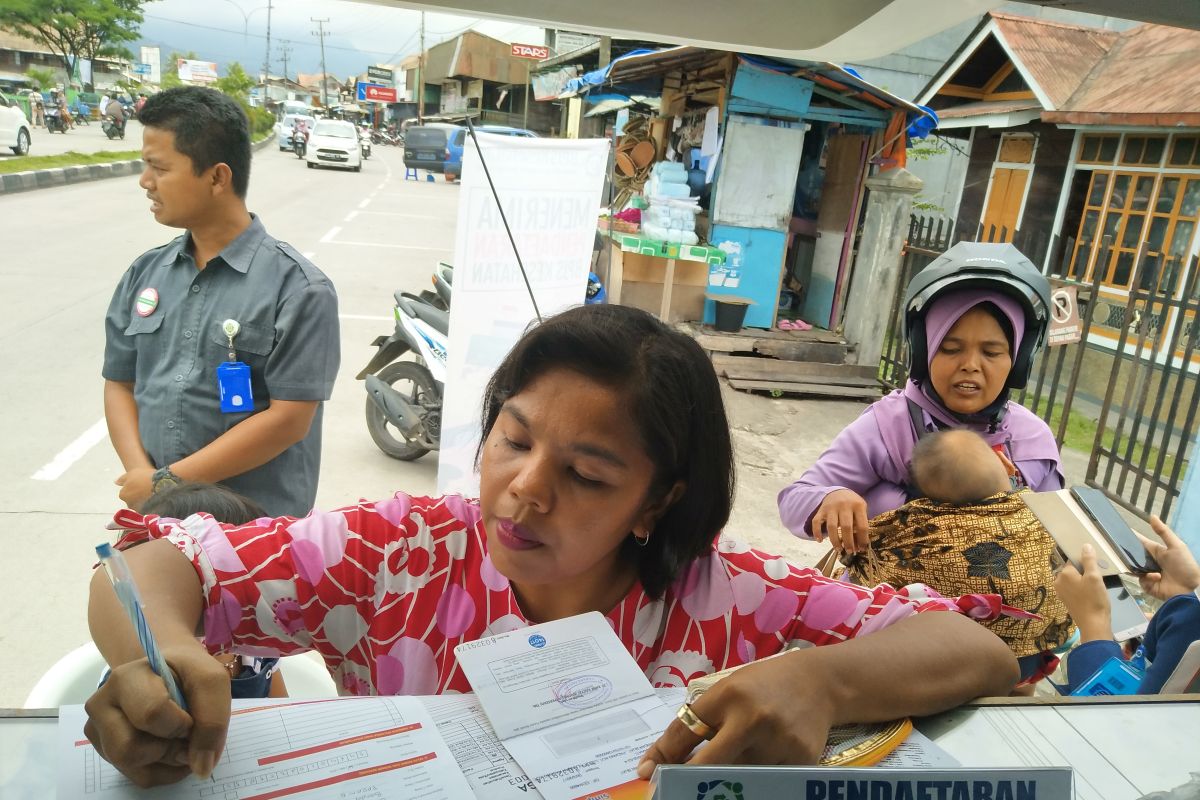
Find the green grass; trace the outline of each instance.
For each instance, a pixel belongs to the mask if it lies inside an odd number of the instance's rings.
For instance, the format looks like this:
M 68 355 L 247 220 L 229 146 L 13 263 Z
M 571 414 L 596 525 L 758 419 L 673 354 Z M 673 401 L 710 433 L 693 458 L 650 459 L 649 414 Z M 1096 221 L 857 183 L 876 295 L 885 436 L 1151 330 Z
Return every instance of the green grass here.
M 1095 443 L 1098 423 L 1072 410 L 1069 416 L 1064 436 L 1063 446 L 1085 453 L 1091 453 Z M 1062 417 L 1062 405 L 1055 403 L 1048 425 L 1056 436 Z M 1129 444 L 1129 435 L 1132 426 L 1128 420 L 1123 428 L 1118 457 L 1124 458 Z M 1129 460 L 1135 465 L 1140 464 L 1147 447 L 1143 442 L 1135 442 Z M 1110 426 L 1105 429 L 1102 439 L 1102 447 L 1110 452 L 1114 449 L 1115 429 Z M 1153 470 L 1158 463 L 1160 448 L 1149 446 L 1146 461 L 1146 469 Z M 1167 476 L 1173 471 L 1176 461 L 1175 456 L 1168 453 L 1163 460 L 1162 473 Z M 1142 418 L 1138 433 L 1144 436 L 1149 430 L 1150 418 Z M 1046 406 L 1044 401 L 1035 406 L 1029 405 L 1030 410 L 1043 417 Z M 1154 433 L 1160 439 L 1162 432 L 1161 422 Z
M 39 156 L 27 156 L 0 160 L 0 174 L 8 174 L 25 171 L 124 161 L 139 159 L 142 155 L 138 149 L 128 151 L 105 151 L 85 154 L 72 151 L 63 154 Z

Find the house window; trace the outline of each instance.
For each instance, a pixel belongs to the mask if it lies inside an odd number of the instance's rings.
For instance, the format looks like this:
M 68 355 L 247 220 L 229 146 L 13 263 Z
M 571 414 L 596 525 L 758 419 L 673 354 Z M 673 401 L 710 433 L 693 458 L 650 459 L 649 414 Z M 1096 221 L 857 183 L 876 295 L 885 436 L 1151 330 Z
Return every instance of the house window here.
M 1124 165 L 1141 166 L 1157 166 L 1161 164 L 1166 144 L 1166 136 L 1144 136 L 1126 135 L 1120 163 Z
M 1184 272 L 1200 212 L 1200 178 L 1186 175 L 1163 175 L 1151 213 L 1145 244 L 1146 249 L 1145 262 L 1139 283 L 1142 289 L 1173 294 Z
M 1176 136 L 1172 143 L 1168 165 L 1174 167 L 1200 167 L 1200 136 Z
M 1083 135 L 1078 160 L 1082 163 L 1100 163 L 1109 164 L 1113 163 L 1117 153 L 1119 142 L 1119 135 Z

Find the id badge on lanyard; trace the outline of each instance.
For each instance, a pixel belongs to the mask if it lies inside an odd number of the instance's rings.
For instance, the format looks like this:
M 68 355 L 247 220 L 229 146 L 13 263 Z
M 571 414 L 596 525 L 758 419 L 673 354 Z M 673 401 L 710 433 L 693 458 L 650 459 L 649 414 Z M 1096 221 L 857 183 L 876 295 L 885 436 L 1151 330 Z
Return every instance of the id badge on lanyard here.
M 228 319 L 222 323 L 222 330 L 228 338 L 229 347 L 228 360 L 218 365 L 216 371 L 220 402 L 221 413 L 243 413 L 254 410 L 251 380 L 251 371 L 248 365 L 237 360 L 234 344 L 234 339 L 240 330 L 240 325 L 236 320 Z

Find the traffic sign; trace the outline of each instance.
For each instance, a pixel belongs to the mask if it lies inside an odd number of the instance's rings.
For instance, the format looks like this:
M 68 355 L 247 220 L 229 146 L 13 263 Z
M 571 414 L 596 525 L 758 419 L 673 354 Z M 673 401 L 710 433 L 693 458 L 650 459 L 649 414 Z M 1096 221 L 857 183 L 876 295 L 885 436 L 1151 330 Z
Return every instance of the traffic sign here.
M 152 68 L 150 64 L 146 63 L 134 63 L 131 70 L 136 74 L 143 75 L 147 75 L 151 73 Z
M 371 83 L 357 82 L 356 87 L 356 100 L 361 101 L 388 103 L 393 103 L 397 102 L 397 92 L 395 88 Z
M 514 57 L 535 60 L 544 60 L 549 58 L 549 48 L 545 46 L 513 43 L 511 46 L 511 55 Z
M 1047 337 L 1047 346 L 1057 346 L 1079 342 L 1082 337 L 1082 329 L 1077 300 L 1077 288 L 1073 286 L 1064 286 L 1054 289 L 1051 295 L 1050 319 Z

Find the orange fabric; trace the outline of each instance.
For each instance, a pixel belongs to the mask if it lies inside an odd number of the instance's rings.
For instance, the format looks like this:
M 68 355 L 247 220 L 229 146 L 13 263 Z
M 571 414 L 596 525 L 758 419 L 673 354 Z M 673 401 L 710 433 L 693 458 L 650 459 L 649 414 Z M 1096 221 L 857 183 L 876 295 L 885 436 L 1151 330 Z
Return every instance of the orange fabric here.
M 905 111 L 898 111 L 893 114 L 884 134 L 884 146 L 881 152 L 881 171 L 885 171 L 893 168 L 906 166 L 907 134 L 906 136 L 907 123 Z

